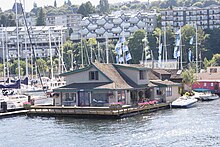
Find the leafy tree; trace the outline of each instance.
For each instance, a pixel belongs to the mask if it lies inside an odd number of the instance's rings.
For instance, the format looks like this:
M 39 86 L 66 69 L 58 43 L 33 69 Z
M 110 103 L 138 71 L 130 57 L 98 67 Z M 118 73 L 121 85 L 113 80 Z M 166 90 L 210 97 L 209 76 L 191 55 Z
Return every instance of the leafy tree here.
M 22 4 L 20 3 L 14 3 L 13 8 L 12 6 L 12 10 L 15 14 L 16 12 L 16 7 L 17 7 L 17 12 L 18 14 L 22 14 Z M 17 6 L 16 6 L 16 5 L 17 5 Z
M 100 13 L 103 14 L 108 14 L 109 12 L 109 5 L 108 0 L 100 0 L 99 2 L 99 6 L 98 6 L 100 10 Z
M 92 5 L 90 1 L 86 2 L 85 4 L 83 3 L 81 4 L 77 12 L 77 13 L 82 14 L 83 17 L 87 17 L 89 14 L 93 14 L 95 11 L 95 7 L 93 6 Z
M 182 82 L 188 86 L 189 86 L 191 92 L 192 88 L 192 86 L 196 81 L 195 70 L 191 68 L 184 70 L 181 75 L 182 77 Z
M 205 31 L 207 38 L 205 41 L 205 48 L 208 49 L 204 51 L 203 54 L 205 54 L 207 58 L 207 59 L 211 59 L 213 55 L 214 54 L 215 54 L 219 53 L 220 35 L 220 28 L 212 28 L 214 29 L 209 29 L 205 30 Z
M 3 76 L 3 73 L 4 67 L 2 63 L 0 63 L 0 75 Z
M 56 0 L 54 2 L 54 7 L 57 7 L 57 3 Z
M 71 6 L 72 4 L 70 0 L 68 0 L 67 5 Z
M 132 63 L 134 63 L 138 64 L 141 59 L 142 59 L 143 45 L 143 41 L 142 41 L 145 37 L 146 32 L 143 30 L 139 30 L 137 31 L 129 38 L 128 47 L 130 50 L 132 57 Z
M 46 75 L 46 73 L 48 70 L 47 62 L 41 58 L 40 58 L 36 60 L 36 62 L 38 66 L 39 71 L 42 73 L 44 74 L 42 75 Z
M 47 20 L 45 18 L 46 16 L 44 11 L 42 7 L 41 7 L 39 12 L 38 15 L 36 23 L 36 26 L 45 26 L 46 24 L 45 20 Z
M 37 3 L 35 1 L 33 4 L 33 8 L 37 8 Z

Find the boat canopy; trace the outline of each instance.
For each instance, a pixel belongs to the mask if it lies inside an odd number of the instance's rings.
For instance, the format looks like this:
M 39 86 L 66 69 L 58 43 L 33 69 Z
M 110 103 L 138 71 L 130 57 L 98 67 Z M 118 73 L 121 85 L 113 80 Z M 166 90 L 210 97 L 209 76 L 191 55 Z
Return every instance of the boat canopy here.
M 198 92 L 209 92 L 213 93 L 214 91 L 209 89 L 199 88 L 195 89 L 193 89 L 193 91 Z

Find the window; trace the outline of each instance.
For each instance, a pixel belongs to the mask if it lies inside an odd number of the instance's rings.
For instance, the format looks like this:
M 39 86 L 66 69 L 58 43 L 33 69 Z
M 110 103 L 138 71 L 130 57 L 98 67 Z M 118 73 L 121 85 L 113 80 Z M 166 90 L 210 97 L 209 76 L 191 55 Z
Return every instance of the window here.
M 166 96 L 172 96 L 172 87 L 166 87 Z
M 156 94 L 158 95 L 162 95 L 162 92 L 160 88 L 158 87 L 156 87 Z
M 90 71 L 89 74 L 89 80 L 99 80 L 98 71 Z
M 217 68 L 210 68 L 210 73 L 217 73 Z
M 146 72 L 144 70 L 140 70 L 139 73 L 140 80 L 142 80 L 146 79 Z
M 65 93 L 65 101 L 69 101 L 76 102 L 76 93 Z
M 212 88 L 213 87 L 213 83 L 211 83 Z
M 206 86 L 206 83 L 204 83 L 204 86 Z

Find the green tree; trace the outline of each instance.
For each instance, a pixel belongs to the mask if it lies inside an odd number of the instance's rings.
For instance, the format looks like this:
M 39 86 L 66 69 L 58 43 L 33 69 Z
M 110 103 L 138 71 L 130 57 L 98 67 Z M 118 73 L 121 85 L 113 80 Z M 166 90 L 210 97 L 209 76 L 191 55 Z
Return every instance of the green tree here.
M 57 3 L 56 0 L 54 2 L 54 7 L 57 7 Z
M 192 90 L 192 86 L 196 81 L 195 70 L 191 68 L 184 70 L 181 75 L 182 77 L 182 82 L 187 85 L 190 89 L 190 92 Z
M 142 41 L 145 37 L 146 32 L 143 30 L 139 30 L 137 31 L 129 38 L 128 47 L 130 50 L 132 57 L 132 63 L 134 63 L 138 64 L 141 59 L 142 59 L 143 45 L 143 41 Z
M 98 6 L 101 14 L 108 14 L 109 12 L 109 5 L 108 0 L 100 0 L 99 2 L 99 6 Z
M 48 70 L 47 62 L 41 58 L 40 58 L 36 60 L 37 65 L 40 72 L 41 74 L 42 72 L 45 77 L 46 73 Z
M 220 36 L 220 28 L 212 28 L 214 29 L 209 29 L 205 30 L 206 35 L 207 37 L 204 44 L 205 44 L 205 48 L 206 50 L 202 53 L 206 55 L 207 59 L 211 59 L 214 53 L 215 54 L 220 53 L 219 50 L 220 38 L 219 40 Z
M 93 14 L 95 11 L 95 7 L 93 6 L 92 5 L 90 1 L 86 2 L 85 4 L 83 3 L 81 4 L 77 12 L 78 12 L 78 13 L 83 15 L 83 17 L 87 17 L 89 14 Z
M 36 23 L 36 26 L 45 26 L 46 24 L 46 15 L 43 8 L 41 7 L 39 12 L 38 15 Z

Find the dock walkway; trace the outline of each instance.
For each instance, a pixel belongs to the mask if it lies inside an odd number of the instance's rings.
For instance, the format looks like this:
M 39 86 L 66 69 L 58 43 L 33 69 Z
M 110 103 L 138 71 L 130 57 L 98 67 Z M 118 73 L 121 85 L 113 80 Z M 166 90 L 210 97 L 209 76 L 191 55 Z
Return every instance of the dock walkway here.
M 23 115 L 27 113 L 29 110 L 17 110 L 19 111 L 14 111 L 8 112 L 0 113 L 0 118 L 10 117 L 19 115 Z
M 142 107 L 128 107 L 130 106 L 123 107 L 119 109 L 112 109 L 108 107 L 81 107 L 67 106 L 61 107 L 63 106 L 32 106 L 30 110 L 26 113 L 29 115 L 46 116 L 64 116 L 75 117 L 86 118 L 84 117 L 91 118 L 98 118 L 96 117 L 103 118 L 121 118 L 125 117 L 132 116 L 139 114 L 145 113 L 167 108 L 169 105 L 165 103 L 159 103 L 161 104 L 150 105 Z

